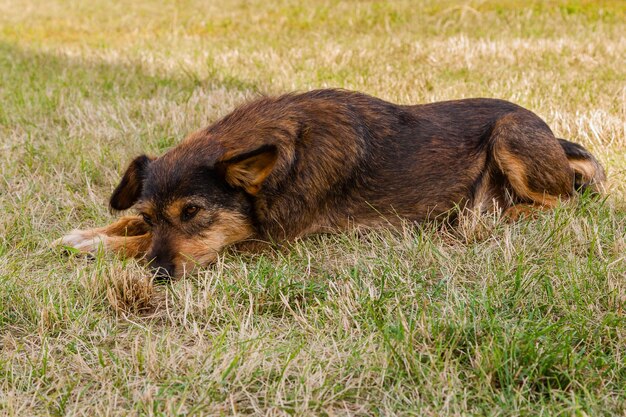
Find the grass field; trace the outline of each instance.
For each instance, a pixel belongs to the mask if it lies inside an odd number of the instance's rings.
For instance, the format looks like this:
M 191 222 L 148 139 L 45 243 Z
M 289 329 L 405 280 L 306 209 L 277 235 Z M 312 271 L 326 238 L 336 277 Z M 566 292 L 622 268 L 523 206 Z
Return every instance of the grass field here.
M 626 2 L 622 1 L 354 1 L 116 1 L 0 0 L 0 415 L 324 415 L 565 415 L 569 416 L 626 415 Z M 65 256 L 49 248 L 50 242 L 72 228 L 108 224 L 107 200 L 129 159 L 142 152 L 159 154 L 196 129 L 216 120 L 238 104 L 263 92 L 272 94 L 323 87 L 348 87 L 403 104 L 476 96 L 497 97 L 517 102 L 541 115 L 559 136 L 583 144 L 600 159 L 608 171 L 608 196 L 598 202 L 584 198 L 534 220 L 505 225 L 492 217 L 466 218 L 457 230 L 439 231 L 432 226 L 360 235 L 316 236 L 261 255 L 225 253 L 216 266 L 168 285 L 152 286 L 148 273 L 134 262 L 102 255 L 93 261 Z

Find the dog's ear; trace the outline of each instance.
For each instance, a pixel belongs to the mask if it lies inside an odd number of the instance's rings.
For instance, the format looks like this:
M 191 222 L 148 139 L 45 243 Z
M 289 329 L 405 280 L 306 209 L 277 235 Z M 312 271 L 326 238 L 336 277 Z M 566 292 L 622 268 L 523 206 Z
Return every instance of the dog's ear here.
M 118 211 L 125 210 L 133 206 L 138 199 L 141 193 L 146 174 L 147 168 L 154 158 L 151 158 L 145 155 L 142 155 L 135 158 L 128 167 L 121 181 L 114 191 L 110 199 L 109 206 L 112 211 Z
M 216 164 L 217 170 L 231 186 L 243 188 L 249 194 L 254 195 L 258 193 L 261 188 L 263 182 L 272 171 L 278 156 L 277 148 L 273 145 L 265 145 L 253 151 L 243 153 L 227 159 Z

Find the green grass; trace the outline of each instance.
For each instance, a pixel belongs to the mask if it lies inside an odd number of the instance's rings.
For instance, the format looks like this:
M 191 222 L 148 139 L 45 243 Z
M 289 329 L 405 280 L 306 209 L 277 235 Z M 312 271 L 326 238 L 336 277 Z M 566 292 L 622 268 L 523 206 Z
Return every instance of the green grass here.
M 233 414 L 304 415 L 626 415 L 626 107 L 626 4 L 622 1 L 343 1 L 178 1 L 25 1 L 0 1 L 0 415 L 229 415 Z M 607 167 L 609 193 L 601 202 L 584 198 L 534 220 L 505 225 L 490 217 L 465 218 L 456 230 L 438 230 L 431 226 L 358 235 L 318 236 L 292 243 L 286 250 L 249 255 L 226 252 L 216 266 L 166 286 L 153 286 L 146 271 L 132 261 L 100 255 L 94 261 L 64 256 L 48 247 L 51 241 L 70 229 L 110 223 L 106 202 L 128 160 L 141 152 L 160 154 L 192 131 L 227 113 L 237 104 L 258 94 L 327 87 L 353 88 L 403 104 L 476 96 L 500 97 L 520 103 L 542 116 L 558 135 L 587 146 Z

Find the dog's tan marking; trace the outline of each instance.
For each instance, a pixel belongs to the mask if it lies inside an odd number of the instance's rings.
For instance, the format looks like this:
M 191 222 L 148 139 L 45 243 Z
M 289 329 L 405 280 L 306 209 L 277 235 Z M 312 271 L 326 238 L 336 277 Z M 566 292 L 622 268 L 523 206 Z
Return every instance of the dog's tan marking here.
M 180 219 L 182 213 L 185 207 L 192 205 L 201 206 L 202 204 L 201 202 L 197 201 L 192 198 L 182 198 L 174 201 L 167 205 L 164 211 L 167 217 L 171 220 L 176 220 Z
M 551 195 L 546 192 L 541 193 L 531 190 L 527 183 L 526 165 L 511 153 L 505 147 L 499 147 L 497 151 L 497 160 L 501 170 L 503 171 L 515 191 L 520 197 L 533 201 L 534 205 L 546 208 L 547 209 L 556 207 L 560 200 L 558 196 Z
M 178 254 L 175 260 L 177 271 L 185 270 L 190 271 L 196 265 L 205 266 L 213 262 L 217 259 L 217 254 L 225 247 L 237 242 L 247 239 L 253 235 L 253 229 L 248 219 L 244 216 L 235 212 L 221 211 L 216 213 L 216 220 L 209 230 L 201 235 L 190 237 L 186 237 L 180 235 L 173 239 L 172 244 Z
M 168 205 L 164 210 L 167 217 L 172 220 L 179 219 L 182 211 L 185 206 L 190 203 L 184 199 L 177 199 Z

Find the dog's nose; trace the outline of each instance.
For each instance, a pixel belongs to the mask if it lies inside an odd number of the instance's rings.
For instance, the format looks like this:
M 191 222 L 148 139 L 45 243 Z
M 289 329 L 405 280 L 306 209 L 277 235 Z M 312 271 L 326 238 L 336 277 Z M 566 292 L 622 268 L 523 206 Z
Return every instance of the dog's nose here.
M 174 277 L 175 269 L 175 265 L 170 262 L 156 263 L 155 261 L 152 265 L 152 269 L 154 273 L 155 281 L 160 282 L 164 282 L 168 281 Z

